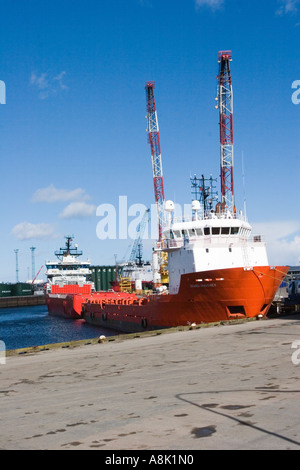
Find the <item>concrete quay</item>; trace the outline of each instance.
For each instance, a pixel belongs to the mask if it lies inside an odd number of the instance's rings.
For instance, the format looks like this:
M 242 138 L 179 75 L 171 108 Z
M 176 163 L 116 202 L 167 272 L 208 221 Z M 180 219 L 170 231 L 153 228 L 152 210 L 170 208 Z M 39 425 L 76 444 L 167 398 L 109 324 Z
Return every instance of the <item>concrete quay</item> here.
M 109 451 L 116 450 L 160 450 L 170 451 L 240 449 L 250 450 L 261 449 L 300 449 L 300 425 L 299 412 L 300 390 L 300 315 L 290 317 L 208 327 L 191 330 L 145 335 L 70 348 L 55 348 L 39 352 L 8 356 L 5 365 L 0 363 L 0 450 L 29 450 L 48 449 L 70 450 L 81 449 Z

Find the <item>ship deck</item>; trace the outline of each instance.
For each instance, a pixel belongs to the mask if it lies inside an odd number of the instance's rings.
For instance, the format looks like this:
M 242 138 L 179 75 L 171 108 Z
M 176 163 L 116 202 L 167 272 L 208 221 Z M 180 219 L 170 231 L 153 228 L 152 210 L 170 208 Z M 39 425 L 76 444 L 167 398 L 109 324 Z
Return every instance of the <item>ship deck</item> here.
M 287 317 L 215 326 L 182 331 L 164 330 L 160 335 L 156 332 L 125 337 L 75 348 L 56 348 L 37 353 L 8 356 L 6 365 L 0 365 L 1 387 L 0 414 L 1 418 L 0 449 L 53 449 L 148 450 L 177 450 L 186 455 L 189 450 L 214 449 L 300 449 L 300 428 L 298 406 L 300 397 L 299 380 L 300 366 L 295 342 L 300 343 L 300 314 Z M 97 455 L 100 460 L 106 457 L 106 452 Z

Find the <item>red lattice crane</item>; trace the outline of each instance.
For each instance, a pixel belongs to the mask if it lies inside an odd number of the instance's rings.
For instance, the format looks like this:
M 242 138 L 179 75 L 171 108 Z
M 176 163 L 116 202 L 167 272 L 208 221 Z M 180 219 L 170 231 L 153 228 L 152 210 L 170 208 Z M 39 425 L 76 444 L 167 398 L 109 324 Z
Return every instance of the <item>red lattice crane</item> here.
M 147 129 L 149 141 L 151 149 L 151 153 L 153 173 L 154 185 L 155 199 L 157 208 L 158 226 L 158 241 L 162 241 L 163 223 L 163 213 L 165 197 L 164 190 L 162 164 L 160 142 L 159 130 L 156 107 L 154 94 L 155 82 L 146 82 L 145 87 L 146 93 L 147 115 Z
M 233 169 L 233 102 L 232 83 L 230 67 L 230 63 L 232 60 L 232 51 L 220 51 L 218 55 L 219 68 L 218 83 L 218 98 L 217 96 L 220 119 L 219 125 L 220 123 L 221 168 L 221 186 L 222 206 L 234 216 L 236 212 L 234 198 Z

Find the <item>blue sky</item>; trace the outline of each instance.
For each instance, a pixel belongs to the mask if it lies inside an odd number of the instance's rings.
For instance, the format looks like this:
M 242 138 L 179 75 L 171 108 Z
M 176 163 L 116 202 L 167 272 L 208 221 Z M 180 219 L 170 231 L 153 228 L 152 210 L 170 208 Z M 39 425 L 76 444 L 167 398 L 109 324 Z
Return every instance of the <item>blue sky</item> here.
M 31 276 L 31 246 L 35 246 L 36 272 L 64 242 L 64 236 L 70 233 L 93 264 L 111 264 L 129 254 L 132 240 L 99 240 L 96 231 L 100 219 L 95 209 L 103 204 L 112 204 L 118 210 L 119 196 L 127 196 L 128 206 L 142 204 L 149 208 L 154 201 L 150 148 L 147 141 L 145 82 L 151 80 L 156 82 L 155 95 L 158 112 L 166 198 L 183 205 L 191 202 L 190 174 L 212 176 L 219 179 L 219 136 L 218 113 L 215 109 L 219 50 L 233 50 L 232 72 L 234 95 L 234 118 L 235 192 L 237 207 L 242 209 L 246 193 L 248 219 L 253 226 L 253 234 L 261 233 L 268 242 L 270 264 L 298 264 L 300 253 L 299 182 L 299 120 L 300 106 L 292 102 L 292 84 L 300 79 L 299 60 L 300 0 L 113 0 L 60 1 L 22 0 L 2 0 L 0 20 L 0 79 L 6 84 L 6 104 L 0 106 L 1 217 L 0 234 L 0 281 L 15 281 L 15 249 L 19 249 L 19 279 L 24 280 Z M 144 240 L 144 255 L 150 257 L 152 240 Z M 244 157 L 245 188 L 242 176 L 242 153 Z

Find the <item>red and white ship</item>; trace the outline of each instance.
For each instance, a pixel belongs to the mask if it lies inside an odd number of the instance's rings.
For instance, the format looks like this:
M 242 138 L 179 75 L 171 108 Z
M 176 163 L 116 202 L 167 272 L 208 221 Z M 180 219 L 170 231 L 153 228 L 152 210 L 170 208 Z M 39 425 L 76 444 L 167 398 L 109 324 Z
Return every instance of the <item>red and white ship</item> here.
M 78 257 L 82 255 L 82 251 L 79 251 L 77 245 L 72 248 L 72 237 L 66 236 L 66 246 L 55 252 L 59 261 L 46 261 L 47 288 L 46 301 L 48 308 L 50 314 L 62 316 L 68 318 L 78 319 L 81 318 L 82 302 L 87 299 L 94 289 L 94 284 L 92 281 L 92 274 L 90 268 L 90 260 L 83 261 L 79 261 Z
M 89 323 L 123 331 L 137 331 L 145 329 L 154 329 L 242 318 L 266 316 L 277 290 L 288 271 L 288 266 L 269 266 L 265 244 L 260 237 L 251 238 L 251 227 L 242 213 L 237 217 L 234 201 L 233 180 L 233 123 L 232 90 L 230 63 L 232 56 L 231 51 L 220 51 L 218 58 L 219 65 L 217 106 L 220 116 L 221 179 L 221 201 L 213 208 L 210 191 L 203 186 L 198 188 L 203 197 L 193 203 L 193 217 L 189 220 L 176 221 L 173 217 L 173 203 L 169 201 L 165 204 L 160 148 L 160 144 L 153 82 L 146 82 L 146 90 L 148 117 L 148 130 L 152 161 L 155 195 L 158 215 L 159 233 L 159 240 L 153 260 L 154 284 L 159 284 L 161 278 L 164 253 L 168 254 L 168 272 L 169 280 L 168 291 L 146 296 L 139 296 L 135 294 L 94 294 L 83 305 L 83 316 Z M 164 227 L 164 218 L 163 209 L 168 215 L 168 224 Z
M 288 271 L 288 266 L 269 266 L 266 247 L 260 236 L 251 238 L 251 228 L 244 215 L 236 213 L 233 188 L 233 141 L 232 118 L 232 90 L 230 69 L 231 51 L 220 51 L 219 56 L 219 74 L 218 105 L 220 112 L 221 176 L 221 201 L 214 207 L 210 200 L 210 194 L 205 187 L 198 188 L 202 194 L 202 199 L 193 202 L 191 219 L 174 220 L 174 204 L 170 201 L 165 202 L 164 194 L 159 135 L 155 103 L 153 91 L 154 87 L 153 82 L 146 82 L 146 89 L 148 116 L 148 129 L 151 152 L 156 204 L 158 213 L 159 237 L 152 264 L 154 285 L 159 286 L 165 273 L 167 254 L 168 286 L 161 285 L 153 295 L 142 295 L 117 292 L 79 293 L 48 294 L 48 311 L 60 310 L 70 317 L 81 308 L 81 315 L 88 323 L 126 332 L 164 328 L 242 318 L 262 317 L 267 314 L 277 290 Z M 64 295 L 62 303 L 59 300 L 59 295 Z
M 198 219 L 196 214 L 193 221 L 173 221 L 164 233 L 164 240 L 159 247 L 168 253 L 169 283 L 169 293 L 144 296 L 133 294 L 111 293 L 94 293 L 83 304 L 83 316 L 88 323 L 114 329 L 129 332 L 163 328 L 242 318 L 265 316 L 271 305 L 277 290 L 289 269 L 285 266 L 269 266 L 267 256 L 265 243 L 258 237 L 250 238 L 251 227 L 245 220 L 232 217 L 230 213 L 214 213 Z

